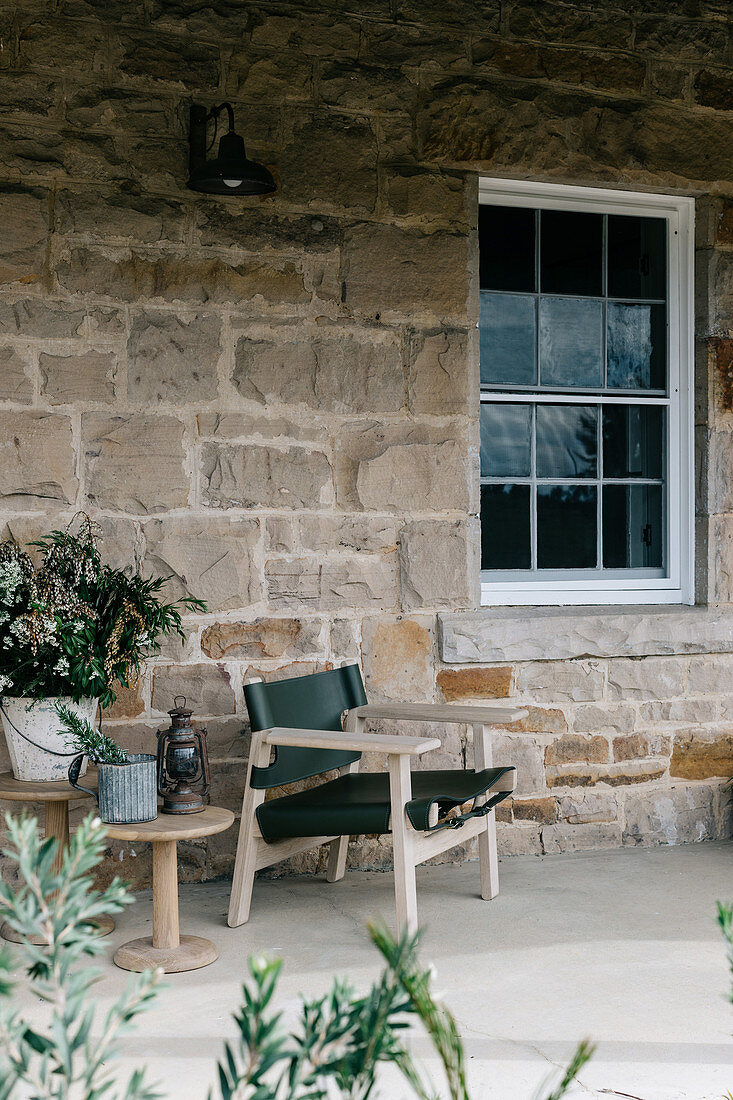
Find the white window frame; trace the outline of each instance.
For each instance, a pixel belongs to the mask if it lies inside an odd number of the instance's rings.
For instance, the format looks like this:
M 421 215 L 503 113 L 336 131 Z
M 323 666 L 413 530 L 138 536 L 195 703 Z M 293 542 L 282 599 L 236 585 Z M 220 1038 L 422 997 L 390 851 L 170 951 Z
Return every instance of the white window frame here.
M 489 570 L 481 574 L 481 605 L 576 605 L 694 603 L 694 302 L 694 199 L 682 196 L 485 178 L 479 179 L 479 203 L 523 207 L 667 218 L 668 230 L 668 393 L 666 401 L 669 421 L 666 469 L 667 481 L 667 576 L 582 579 L 574 580 L 492 579 Z M 512 392 L 482 390 L 482 399 L 490 392 L 492 401 L 517 400 Z

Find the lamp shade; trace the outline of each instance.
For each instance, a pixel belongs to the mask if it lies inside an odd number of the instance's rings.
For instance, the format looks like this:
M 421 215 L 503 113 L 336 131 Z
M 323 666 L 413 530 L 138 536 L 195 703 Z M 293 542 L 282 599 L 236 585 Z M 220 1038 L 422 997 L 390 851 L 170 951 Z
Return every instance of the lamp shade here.
M 191 169 L 187 185 L 190 189 L 201 192 L 228 195 L 250 195 L 267 194 L 276 191 L 276 184 L 270 172 L 265 166 L 247 158 L 243 138 L 231 129 L 221 137 L 217 157 L 207 160 Z

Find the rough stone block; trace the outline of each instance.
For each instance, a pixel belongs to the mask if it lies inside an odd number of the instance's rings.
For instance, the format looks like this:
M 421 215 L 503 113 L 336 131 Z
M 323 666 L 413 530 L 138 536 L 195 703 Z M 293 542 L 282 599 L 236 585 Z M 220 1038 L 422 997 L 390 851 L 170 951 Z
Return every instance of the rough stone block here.
M 40 189 L 25 189 L 15 185 L 4 184 L 0 190 L 0 212 L 4 229 L 0 246 L 0 283 L 22 282 L 26 284 L 38 281 L 43 274 L 48 238 L 48 194 Z
M 217 390 L 217 363 L 220 351 L 220 321 L 214 316 L 201 313 L 184 317 L 165 312 L 144 311 L 134 317 L 127 346 L 128 364 L 128 396 L 130 401 L 148 406 L 162 403 L 178 405 L 200 401 L 208 402 L 215 398 Z
M 165 713 L 173 707 L 175 697 L 183 694 L 186 698 L 188 707 L 193 710 L 196 716 L 212 716 L 231 715 L 235 710 L 235 698 L 227 671 L 221 666 L 213 664 L 200 664 L 196 665 L 158 666 L 153 669 L 152 709 L 160 713 Z
M 373 211 L 377 196 L 377 151 L 376 138 L 369 119 L 359 115 L 343 117 L 331 113 L 300 119 L 294 126 L 291 137 L 287 139 L 281 158 L 282 197 L 287 202 L 300 204 L 321 203 L 324 194 L 328 194 L 330 203 L 350 209 Z
M 733 655 L 722 654 L 714 656 L 696 657 L 691 659 L 690 664 L 688 690 L 691 695 L 720 695 L 729 692 L 733 686 Z
M 620 847 L 622 838 L 621 826 L 615 823 L 601 822 L 579 824 L 561 823 L 546 825 L 542 828 L 542 842 L 545 853 L 550 854 L 562 852 L 587 851 Z
M 395 607 L 397 603 L 397 579 L 396 554 L 380 556 L 361 557 L 345 555 L 334 558 L 305 557 L 288 560 L 273 558 L 265 563 L 265 572 L 268 600 L 272 607 L 286 610 L 309 607 L 319 610 L 343 610 L 353 607 L 373 609 Z
M 599 736 L 582 737 L 576 734 L 566 734 L 545 748 L 545 764 L 550 765 L 561 765 L 580 762 L 596 763 L 607 763 L 609 759 L 609 745 L 606 738 Z
M 171 577 L 167 592 L 176 597 L 187 595 L 203 600 L 211 613 L 240 608 L 261 599 L 262 589 L 256 557 L 259 540 L 259 525 L 257 520 L 190 517 L 171 517 L 146 523 L 143 528 L 146 542 L 145 574 Z
M 238 507 L 314 508 L 332 503 L 332 470 L 324 452 L 294 447 L 282 449 L 264 446 L 209 443 L 204 445 L 201 453 L 202 499 L 207 506 L 221 508 Z
M 512 34 L 517 37 L 545 41 L 565 42 L 575 45 L 597 45 L 599 41 L 610 47 L 624 48 L 630 44 L 633 27 L 631 19 L 626 16 L 620 16 L 617 11 L 597 11 L 592 6 L 560 9 L 548 0 L 539 3 L 524 1 L 512 10 L 509 26 Z
M 557 821 L 557 801 L 553 796 L 544 798 L 520 799 L 515 798 L 511 800 L 513 819 L 517 821 L 534 821 L 540 824 L 549 825 Z
M 727 728 L 706 730 L 685 730 L 675 735 L 670 770 L 670 776 L 688 779 L 702 779 L 714 777 L 733 777 L 733 736 Z
M 641 723 L 654 724 L 664 722 L 686 723 L 687 724 L 712 722 L 718 717 L 718 709 L 716 699 L 685 699 L 666 701 L 655 701 L 643 704 L 639 708 L 639 719 Z
M 114 400 L 117 368 L 117 358 L 112 352 L 88 351 L 75 353 L 55 355 L 42 353 L 39 358 L 41 381 L 41 393 L 53 404 L 68 404 L 78 402 L 91 402 L 108 404 Z
M 683 658 L 649 658 L 645 660 L 616 660 L 609 663 L 608 686 L 609 697 L 613 700 L 653 699 L 666 699 L 685 694 L 687 683 L 687 661 Z
M 553 702 L 599 700 L 603 697 L 605 675 L 603 666 L 599 662 L 583 661 L 548 661 L 524 663 L 517 668 L 517 689 L 519 693 L 539 702 Z
M 470 213 L 468 198 L 469 191 L 464 177 L 446 172 L 427 171 L 417 166 L 395 166 L 390 173 L 387 185 L 387 201 L 396 216 L 424 219 L 437 218 L 455 225 L 464 225 L 468 228 Z
M 232 204 L 224 197 L 219 204 L 213 194 L 206 204 L 198 204 L 195 209 L 197 238 L 203 246 L 234 247 L 255 253 L 265 248 L 269 251 L 283 251 L 319 255 L 336 253 L 341 241 L 341 227 L 338 219 L 317 215 L 289 215 L 283 212 L 274 212 L 268 208 Z
M 463 234 L 438 231 L 429 234 L 418 230 L 369 223 L 357 226 L 347 232 L 344 239 L 346 304 L 357 313 L 383 316 L 406 315 L 413 320 L 418 317 L 467 319 L 468 310 L 467 281 L 468 258 L 467 239 Z
M 625 802 L 625 822 L 623 842 L 630 845 L 652 845 L 686 843 L 714 839 L 718 836 L 714 811 L 714 788 L 708 785 L 696 784 L 676 784 L 668 789 L 627 795 Z
M 337 498 L 340 505 L 351 510 L 373 510 L 383 512 L 469 510 L 475 494 L 475 481 L 463 441 L 458 434 L 451 431 L 449 439 L 445 428 L 439 430 L 420 425 L 380 425 L 370 420 L 344 429 L 337 441 L 336 464 Z
M 439 415 L 471 414 L 477 398 L 475 380 L 476 370 L 467 369 L 469 336 L 466 332 L 448 330 L 432 335 L 414 335 L 411 341 L 409 356 L 408 394 L 411 412 Z
M 433 680 L 433 633 L 431 620 L 427 618 L 400 618 L 396 619 L 365 619 L 363 626 L 364 669 L 368 696 L 371 701 L 392 700 L 400 702 L 419 701 L 432 701 L 434 689 Z
M 156 256 L 118 248 L 113 259 L 106 253 L 89 248 L 75 247 L 62 256 L 56 264 L 56 275 L 63 289 L 74 294 L 92 293 L 132 302 L 146 299 L 179 302 L 192 306 L 210 302 L 241 306 L 244 301 L 290 303 L 306 301 L 309 296 L 303 284 L 303 276 L 292 261 L 274 261 L 272 265 L 256 260 L 247 260 L 229 264 L 221 259 L 209 256 L 198 259 L 181 258 L 171 255 Z
M 64 339 L 80 335 L 85 317 L 84 310 L 70 308 L 64 303 L 30 299 L 9 303 L 0 301 L 0 334 L 19 335 L 42 339 L 48 337 Z
M 334 329 L 326 333 L 284 326 L 268 329 L 261 326 L 237 341 L 233 382 L 242 397 L 267 405 L 272 403 L 305 404 L 321 412 L 354 413 L 392 413 L 401 411 L 405 402 L 403 368 L 399 335 L 389 332 L 357 337 L 352 331 Z
M 523 707 L 527 712 L 526 717 L 508 725 L 507 729 L 518 732 L 532 732 L 548 734 L 566 733 L 568 729 L 568 723 L 563 710 L 552 708 L 544 708 L 528 705 Z M 521 701 L 517 701 L 520 706 Z
M 623 704 L 590 704 L 577 707 L 573 720 L 573 731 L 581 733 L 593 733 L 606 732 L 627 733 L 633 730 L 636 722 L 636 712 L 634 706 Z
M 126 718 L 134 718 L 140 716 L 145 711 L 145 703 L 142 693 L 143 682 L 139 680 L 135 684 L 125 687 L 118 683 L 114 685 L 117 697 L 113 705 L 102 712 L 102 721 Z
M 445 701 L 452 702 L 469 700 L 505 698 L 511 694 L 512 688 L 513 670 L 510 665 L 486 668 L 466 668 L 442 669 L 437 673 L 436 682 Z
M 304 421 L 274 414 L 264 409 L 261 413 L 221 411 L 200 413 L 196 418 L 199 435 L 203 438 L 209 438 L 219 441 L 231 441 L 250 442 L 254 440 L 266 442 L 286 438 L 292 441 L 327 441 L 328 431 L 325 425 L 313 416 Z
M 336 665 L 346 661 L 361 665 L 361 620 L 350 618 L 332 618 L 331 623 L 331 651 Z
M 9 401 L 26 404 L 32 402 L 33 394 L 30 366 L 14 347 L 1 347 L 0 352 L 0 401 Z
M 541 841 L 541 827 L 537 824 L 524 823 L 520 825 L 497 822 L 497 847 L 500 858 L 518 855 L 532 855 L 541 856 L 543 852 Z
M 612 743 L 613 761 L 619 761 L 637 759 L 641 759 L 654 756 L 663 756 L 668 757 L 671 751 L 671 739 L 660 734 L 650 733 L 636 733 L 614 738 Z
M 144 415 L 106 416 L 89 412 L 82 417 L 82 431 L 86 493 L 92 503 L 101 508 L 137 514 L 148 514 L 185 506 L 188 501 L 188 480 L 184 473 L 183 424 L 173 417 Z
M 394 520 L 385 517 L 347 516 L 321 514 L 310 516 L 305 515 L 292 520 L 292 529 L 286 534 L 279 522 L 285 517 L 274 517 L 268 521 L 268 536 L 270 548 L 296 552 L 305 550 L 315 552 L 329 552 L 337 549 L 366 553 L 392 552 L 397 550 L 397 526 Z
M 125 190 L 121 187 L 113 191 L 78 192 L 63 190 L 55 200 L 56 232 L 91 235 L 103 241 L 115 238 L 148 244 L 164 241 L 181 242 L 186 236 L 188 211 L 182 204 L 140 191 Z M 134 125 L 143 125 L 157 135 L 172 125 L 159 100 L 157 109 L 144 112 L 140 109 L 147 103 L 144 98 L 109 93 L 101 99 L 95 88 L 93 93 L 85 91 L 75 93 L 69 106 L 81 119 L 102 111 L 120 115 Z M 116 117 L 113 125 L 119 124 Z
M 606 790 L 578 790 L 570 795 L 562 795 L 557 798 L 558 812 L 559 816 L 572 824 L 580 824 L 616 821 L 618 814 L 618 806 L 615 794 Z
M 405 525 L 400 532 L 399 555 L 402 606 L 408 609 L 422 607 L 452 607 L 473 605 L 478 600 L 479 554 L 480 531 L 476 521 L 436 522 L 420 520 Z
M 582 787 L 593 787 L 600 783 L 612 787 L 627 786 L 662 779 L 666 773 L 666 764 L 647 761 L 635 762 L 631 761 L 607 766 L 593 765 L 582 767 L 575 765 L 548 767 L 547 776 L 547 787 L 553 789 L 563 787 L 573 788 Z
M 72 504 L 75 500 L 78 486 L 73 453 L 71 421 L 65 416 L 37 412 L 0 411 L 0 501 L 4 507 L 28 509 L 47 508 L 50 501 Z
M 292 618 L 260 618 L 250 622 L 217 622 L 206 628 L 202 633 L 201 648 L 205 655 L 215 660 L 224 659 L 231 660 L 273 658 L 285 658 L 292 660 L 315 654 L 323 655 L 324 643 L 324 623 L 318 619 L 313 620 Z
M 521 735 L 497 733 L 493 740 L 493 767 L 514 766 L 517 770 L 515 797 L 520 798 L 538 795 L 545 795 L 546 791 L 543 746 L 538 740 Z

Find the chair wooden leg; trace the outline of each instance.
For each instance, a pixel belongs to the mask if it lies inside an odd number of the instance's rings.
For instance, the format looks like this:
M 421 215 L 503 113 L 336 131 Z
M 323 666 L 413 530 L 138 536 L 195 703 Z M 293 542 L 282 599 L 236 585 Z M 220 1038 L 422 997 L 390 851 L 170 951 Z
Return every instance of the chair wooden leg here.
M 329 883 L 338 881 L 344 877 L 348 851 L 349 835 L 344 835 L 331 842 L 329 846 L 329 854 L 326 878 Z M 359 769 L 359 760 L 338 769 L 339 776 L 356 773 Z M 353 719 L 350 724 L 347 720 L 347 728 L 355 724 Z
M 418 930 L 415 868 L 414 833 L 409 823 L 404 807 L 411 797 L 411 776 L 408 756 L 401 754 L 389 756 L 389 766 L 395 886 L 396 912 L 398 932 L 413 934 Z
M 492 810 L 487 816 L 485 830 L 480 833 L 478 840 L 481 887 L 481 896 L 483 900 L 492 900 L 499 892 L 498 861 L 495 814 Z M 485 725 L 473 725 L 474 753 L 474 764 L 478 771 L 492 766 L 492 749 L 489 732 Z
M 259 737 L 255 734 L 253 739 L 244 795 L 228 916 L 228 925 L 235 928 L 249 920 L 250 907 L 257 861 L 258 841 L 256 826 L 256 809 L 264 800 L 264 791 L 253 789 L 250 784 L 252 766 L 267 766 L 270 754 L 269 748 L 260 741 Z

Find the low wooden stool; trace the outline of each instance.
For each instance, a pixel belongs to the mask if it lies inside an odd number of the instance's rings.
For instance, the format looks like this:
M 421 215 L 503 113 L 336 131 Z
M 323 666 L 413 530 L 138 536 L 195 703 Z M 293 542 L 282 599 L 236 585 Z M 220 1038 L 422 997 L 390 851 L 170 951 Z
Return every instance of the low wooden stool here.
M 26 802 L 43 802 L 45 809 L 45 837 L 58 839 L 59 844 L 53 867 L 54 872 L 59 872 L 63 859 L 63 854 L 69 843 L 69 802 L 92 797 L 88 793 L 78 790 L 65 781 L 42 782 L 38 781 L 18 781 L 11 772 L 0 773 L 0 800 Z M 114 930 L 115 925 L 112 917 L 105 916 L 94 919 L 100 935 L 107 935 Z M 0 929 L 0 935 L 7 940 L 20 943 L 21 937 L 5 922 Z M 29 937 L 31 943 L 41 945 L 47 941 L 39 937 Z M 86 781 L 96 787 L 96 773 L 91 772 Z
M 107 837 L 130 842 L 144 841 L 153 843 L 153 936 L 137 938 L 121 946 L 114 955 L 115 964 L 125 970 L 140 972 L 147 969 L 161 968 L 167 973 L 183 972 L 209 965 L 218 958 L 218 950 L 213 942 L 197 936 L 180 936 L 179 929 L 178 882 L 177 869 L 177 841 L 199 838 L 221 832 L 230 827 L 235 815 L 228 809 L 209 806 L 199 813 L 182 815 L 161 814 L 153 821 L 136 824 L 106 824 Z

